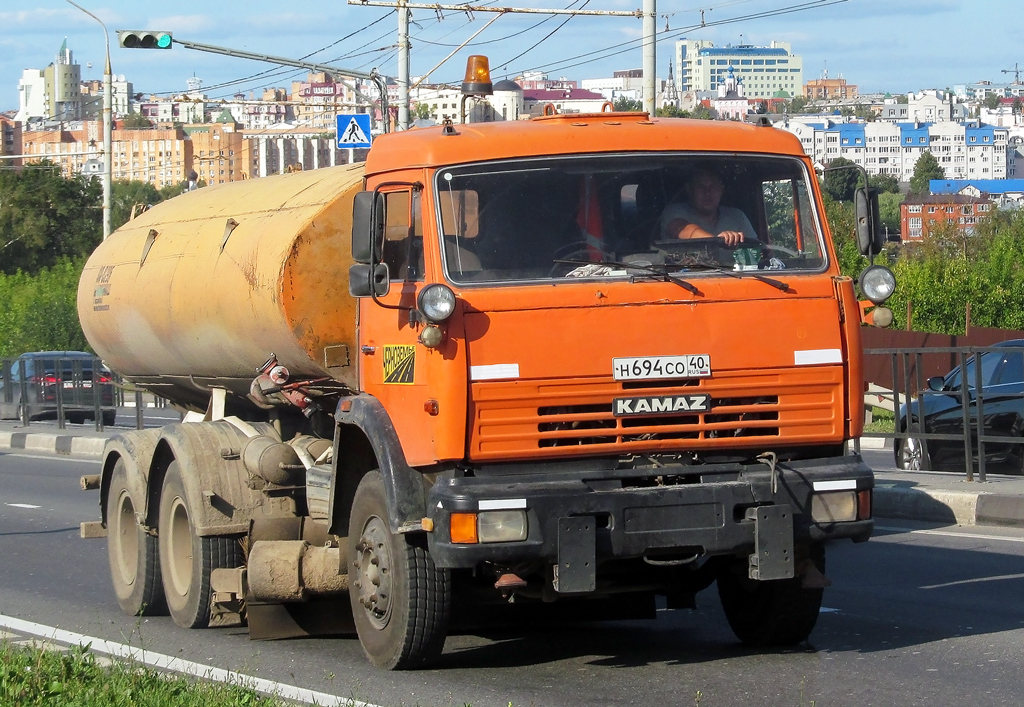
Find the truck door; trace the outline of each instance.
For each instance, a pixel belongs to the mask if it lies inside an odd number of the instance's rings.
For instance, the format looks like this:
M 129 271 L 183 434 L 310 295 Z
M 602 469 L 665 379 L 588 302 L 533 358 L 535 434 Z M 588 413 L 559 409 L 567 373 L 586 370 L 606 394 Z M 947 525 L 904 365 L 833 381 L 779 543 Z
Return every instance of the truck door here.
M 365 298 L 360 301 L 360 330 L 361 348 L 360 383 L 362 390 L 378 398 L 387 410 L 399 436 L 408 462 L 413 465 L 433 461 L 432 418 L 425 410 L 425 404 L 430 397 L 424 346 L 418 342 L 418 328 L 412 320 L 418 293 L 424 282 L 423 230 L 420 190 L 406 187 L 385 192 L 385 231 L 381 260 L 388 265 L 391 282 L 389 293 L 376 299 Z

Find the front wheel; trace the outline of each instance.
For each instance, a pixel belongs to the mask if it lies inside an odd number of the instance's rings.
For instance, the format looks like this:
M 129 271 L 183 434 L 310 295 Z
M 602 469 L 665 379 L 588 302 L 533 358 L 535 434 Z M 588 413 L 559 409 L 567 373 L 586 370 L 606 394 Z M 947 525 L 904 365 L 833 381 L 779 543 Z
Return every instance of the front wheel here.
M 723 570 L 717 580 L 718 593 L 728 621 L 735 635 L 745 644 L 755 646 L 786 646 L 798 644 L 808 638 L 817 621 L 823 595 L 823 588 L 803 588 L 800 576 L 791 579 L 767 581 L 750 580 L 746 574 L 746 563 L 737 563 Z M 824 550 L 819 546 L 815 546 L 809 560 L 814 562 L 820 572 L 824 572 Z
M 209 625 L 212 595 L 211 578 L 214 569 L 239 567 L 243 560 L 240 546 L 236 538 L 223 536 L 203 537 L 196 535 L 192 519 L 193 513 L 181 477 L 177 460 L 171 462 L 166 472 L 162 488 L 159 510 L 159 555 L 165 596 L 170 614 L 176 624 L 185 628 L 203 628 Z
M 113 585 L 118 602 L 123 611 L 130 615 L 167 615 L 167 609 L 163 592 L 157 538 L 144 530 L 137 520 L 139 508 L 128 487 L 126 466 L 123 459 L 118 459 L 113 470 L 107 496 L 108 555 Z
M 931 469 L 931 461 L 925 440 L 917 437 L 909 437 L 896 440 L 895 454 L 897 468 L 908 471 L 923 471 Z
M 372 664 L 380 668 L 397 670 L 423 667 L 440 657 L 445 640 L 450 608 L 450 577 L 447 571 L 436 568 L 426 548 L 424 538 L 391 533 L 389 525 L 384 483 L 379 471 L 370 471 L 360 482 L 353 501 L 348 535 L 348 562 L 349 594 L 356 628 L 363 650 Z

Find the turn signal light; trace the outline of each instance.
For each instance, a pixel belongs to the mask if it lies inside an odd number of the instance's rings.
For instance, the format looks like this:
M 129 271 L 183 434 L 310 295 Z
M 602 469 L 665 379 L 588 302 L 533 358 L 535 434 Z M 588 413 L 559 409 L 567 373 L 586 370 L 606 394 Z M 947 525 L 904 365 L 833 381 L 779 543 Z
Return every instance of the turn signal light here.
M 859 491 L 857 495 L 858 507 L 858 511 L 857 516 L 859 520 L 866 520 L 872 518 L 872 491 L 869 489 Z
M 463 544 L 474 544 L 478 543 L 477 523 L 477 513 L 452 513 L 450 517 L 450 535 L 452 543 Z

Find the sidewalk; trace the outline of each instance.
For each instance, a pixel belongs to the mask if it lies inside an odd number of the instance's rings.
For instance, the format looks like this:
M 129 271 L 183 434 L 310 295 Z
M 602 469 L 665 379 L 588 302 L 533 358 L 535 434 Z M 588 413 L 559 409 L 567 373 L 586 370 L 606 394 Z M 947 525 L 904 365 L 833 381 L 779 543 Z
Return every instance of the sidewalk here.
M 891 518 L 965 525 L 995 525 L 1024 527 L 1024 476 L 988 474 L 988 482 L 968 482 L 962 473 L 942 472 L 906 472 L 896 469 L 892 449 L 892 441 L 876 438 L 863 438 L 860 450 L 866 462 L 875 471 L 874 516 L 878 518 Z M 22 450 L 65 455 L 97 460 L 101 458 L 106 439 L 129 428 L 123 427 L 106 428 L 103 432 L 96 432 L 93 424 L 71 425 L 60 431 L 54 422 L 37 422 L 26 428 L 16 421 L 0 421 L 0 451 Z

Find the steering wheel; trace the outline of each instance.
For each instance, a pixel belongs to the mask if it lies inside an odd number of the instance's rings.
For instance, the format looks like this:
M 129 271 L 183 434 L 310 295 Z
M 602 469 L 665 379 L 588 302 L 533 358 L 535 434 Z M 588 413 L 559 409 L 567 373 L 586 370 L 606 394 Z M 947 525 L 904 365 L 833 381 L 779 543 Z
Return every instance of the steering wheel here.
M 602 261 L 590 261 L 591 256 L 596 253 L 600 255 L 602 260 L 612 260 L 612 253 L 604 249 L 603 242 L 600 246 L 584 240 L 580 240 L 568 243 L 556 249 L 552 256 L 552 260 L 586 260 L 596 264 Z M 548 273 L 548 277 L 552 278 L 560 268 L 568 264 L 555 261 Z

